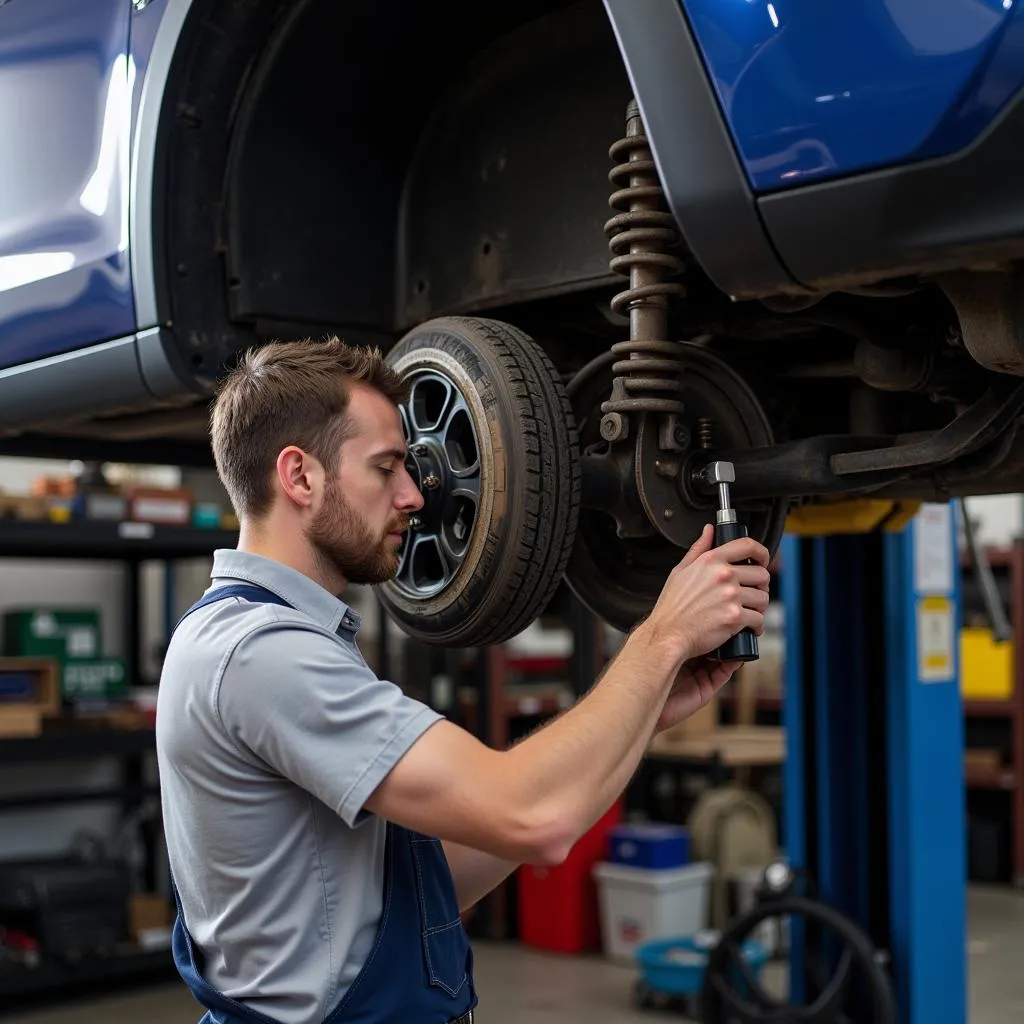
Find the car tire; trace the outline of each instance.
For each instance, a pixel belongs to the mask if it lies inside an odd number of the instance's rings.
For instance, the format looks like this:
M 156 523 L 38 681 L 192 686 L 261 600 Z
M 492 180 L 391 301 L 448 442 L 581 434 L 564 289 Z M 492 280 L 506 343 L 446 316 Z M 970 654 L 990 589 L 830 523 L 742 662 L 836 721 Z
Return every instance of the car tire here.
M 545 609 L 559 585 L 573 548 L 580 498 L 580 467 L 575 422 L 565 387 L 549 357 L 532 338 L 509 324 L 484 318 L 446 317 L 428 321 L 406 334 L 389 352 L 386 359 L 410 385 L 410 396 L 401 411 L 414 474 L 426 499 L 418 527 L 407 532 L 396 577 L 377 586 L 382 605 L 405 633 L 423 642 L 456 647 L 473 647 L 501 643 L 521 632 Z

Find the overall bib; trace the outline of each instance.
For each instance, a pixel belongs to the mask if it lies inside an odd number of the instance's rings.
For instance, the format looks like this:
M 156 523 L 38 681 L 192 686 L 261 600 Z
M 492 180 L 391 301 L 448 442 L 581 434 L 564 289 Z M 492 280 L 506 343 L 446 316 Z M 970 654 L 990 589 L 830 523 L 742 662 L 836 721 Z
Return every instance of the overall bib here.
M 320 1024 L 470 1024 L 477 1001 L 473 977 L 473 954 L 461 921 L 453 879 L 440 840 L 411 831 L 389 822 L 386 826 L 384 884 L 381 916 L 374 944 L 365 963 L 338 1006 Z M 198 951 L 186 926 L 177 887 L 172 883 L 177 913 L 172 935 L 172 950 L 177 970 L 199 1003 L 208 1009 L 198 1024 L 279 1024 L 275 1020 L 220 993 L 204 979 Z M 273 592 L 253 584 L 224 585 L 207 593 L 182 616 L 221 599 L 240 597 L 250 601 L 290 606 Z

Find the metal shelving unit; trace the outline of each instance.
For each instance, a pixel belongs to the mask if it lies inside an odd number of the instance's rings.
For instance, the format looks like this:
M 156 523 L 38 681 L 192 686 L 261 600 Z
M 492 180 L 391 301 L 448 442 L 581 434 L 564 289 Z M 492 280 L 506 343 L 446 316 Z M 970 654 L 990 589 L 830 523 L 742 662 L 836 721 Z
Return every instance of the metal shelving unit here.
M 117 787 L 88 788 L 71 786 L 23 795 L 13 795 L 0 799 L 0 812 L 94 802 L 120 804 L 128 814 L 146 798 L 160 794 L 158 785 L 144 783 L 144 758 L 155 751 L 155 736 L 153 730 L 122 731 L 93 728 L 88 731 L 61 730 L 31 738 L 0 739 L 0 767 L 37 763 L 109 758 L 118 760 L 122 767 L 122 784 Z M 14 1010 L 40 998 L 51 999 L 67 992 L 110 980 L 140 980 L 147 976 L 173 977 L 174 968 L 169 949 L 148 951 L 126 946 L 122 954 L 86 959 L 73 965 L 46 960 L 37 967 L 0 967 L 0 1012 Z M 146 835 L 148 859 L 147 882 L 151 887 L 155 880 L 155 835 Z
M 0 519 L 0 558 L 67 559 L 117 561 L 124 564 L 125 658 L 130 680 L 142 682 L 139 637 L 140 568 L 143 562 L 158 561 L 169 563 L 175 560 L 208 556 L 218 547 L 235 547 L 238 534 L 234 531 L 153 524 L 142 522 L 73 521 L 68 523 L 6 519 Z
M 90 729 L 82 731 L 69 731 L 48 733 L 38 737 L 12 738 L 0 738 L 0 764 L 37 761 L 78 760 L 99 757 L 120 757 L 141 755 L 153 750 L 155 745 L 155 734 L 153 730 L 122 730 Z
M 127 521 L 75 521 L 64 524 L 41 521 L 0 519 L 0 557 L 14 557 L 123 560 L 128 563 L 149 560 L 170 560 L 208 555 L 216 547 L 234 547 L 237 541 L 237 532 L 217 529 L 205 529 Z
M 79 521 L 60 523 L 0 519 L 0 558 L 67 559 L 119 561 L 124 564 L 125 660 L 132 683 L 143 683 L 139 641 L 140 566 L 146 562 L 211 556 L 215 548 L 236 546 L 237 532 L 130 522 Z M 96 788 L 68 785 L 46 791 L 11 795 L 0 799 L 0 812 L 89 802 L 120 804 L 129 815 L 142 801 L 159 793 L 159 785 L 147 779 L 147 760 L 155 753 L 155 734 L 152 728 L 129 730 L 105 728 L 71 720 L 49 721 L 47 731 L 39 737 L 0 738 L 0 770 L 23 764 L 114 758 L 121 766 L 120 786 Z M 127 945 L 121 955 L 90 958 L 72 966 L 48 961 L 36 968 L 0 967 L 0 1015 L 30 1003 L 117 980 L 123 982 L 171 978 L 175 971 L 169 948 L 150 951 Z M 146 884 L 150 890 L 156 889 L 156 829 L 148 829 L 144 835 L 147 854 Z

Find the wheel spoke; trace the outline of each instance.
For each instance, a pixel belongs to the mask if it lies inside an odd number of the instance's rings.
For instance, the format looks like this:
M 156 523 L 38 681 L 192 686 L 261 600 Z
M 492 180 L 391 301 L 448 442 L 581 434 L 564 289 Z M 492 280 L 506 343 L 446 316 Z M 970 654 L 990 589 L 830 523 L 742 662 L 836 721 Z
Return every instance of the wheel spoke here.
M 410 533 L 406 537 L 401 549 L 399 565 L 394 578 L 404 589 L 415 590 L 410 575 L 413 549 L 415 544 L 415 536 Z
M 441 549 L 447 567 L 460 565 L 464 554 L 464 547 L 459 547 L 459 542 L 453 538 L 447 530 L 443 530 L 437 537 L 437 542 Z M 455 574 L 455 569 L 450 569 L 446 574 L 449 581 Z
M 479 477 L 471 481 L 462 481 L 462 483 L 473 482 L 475 487 L 460 486 L 447 497 L 442 517 L 441 534 L 446 548 L 452 559 L 460 563 L 465 554 L 476 521 L 479 504 Z
M 479 473 L 472 476 L 460 479 L 457 486 L 452 489 L 448 496 L 449 500 L 456 498 L 464 500 L 475 506 L 479 505 L 481 489 L 481 479 Z
M 433 538 L 433 544 L 441 561 L 443 574 L 442 579 L 443 584 L 448 584 L 457 571 L 459 564 L 459 560 L 453 556 L 444 540 L 443 534 L 436 534 Z
M 461 398 L 450 382 L 435 374 L 426 374 L 412 382 L 408 404 L 410 421 L 417 435 L 436 433 L 450 415 L 453 404 L 460 402 Z
M 458 480 L 479 473 L 480 465 L 479 454 L 468 407 L 462 397 L 458 396 L 450 409 L 440 433 L 441 447 L 444 454 L 449 472 Z
M 413 540 L 405 556 L 397 578 L 409 590 L 422 597 L 428 596 L 443 588 L 450 580 L 458 566 L 447 547 L 437 535 L 432 533 L 418 535 Z
M 394 577 L 398 582 L 404 579 L 408 563 L 412 545 L 413 536 L 411 531 L 407 531 L 404 535 L 398 551 L 398 565 Z

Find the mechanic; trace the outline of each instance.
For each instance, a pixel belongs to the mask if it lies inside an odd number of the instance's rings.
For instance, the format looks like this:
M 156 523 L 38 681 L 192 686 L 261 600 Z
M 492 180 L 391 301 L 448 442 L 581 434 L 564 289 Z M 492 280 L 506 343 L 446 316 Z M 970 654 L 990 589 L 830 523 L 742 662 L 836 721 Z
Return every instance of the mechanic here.
M 216 467 L 241 523 L 238 547 L 214 553 L 211 586 L 178 622 L 163 664 L 157 710 L 157 743 L 165 832 L 178 912 L 172 942 L 177 968 L 211 1022 L 471 1022 L 476 1001 L 472 952 L 459 916 L 523 862 L 556 864 L 624 791 L 655 731 L 670 727 L 700 708 L 739 667 L 701 658 L 745 626 L 760 634 L 768 601 L 768 551 L 750 538 L 712 549 L 710 526 L 671 573 L 651 614 L 633 630 L 593 687 L 574 706 L 507 750 L 495 751 L 370 670 L 356 646 L 360 617 L 341 597 L 349 584 L 375 584 L 394 576 L 403 531 L 423 500 L 409 472 L 398 406 L 406 400 L 405 386 L 376 351 L 332 341 L 274 343 L 247 353 L 221 383 L 212 407 L 211 434 Z

